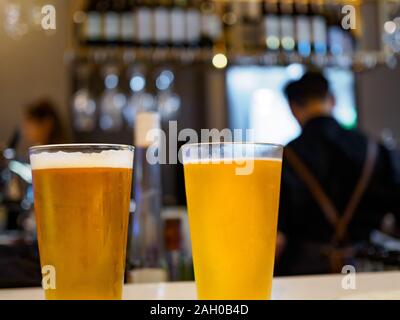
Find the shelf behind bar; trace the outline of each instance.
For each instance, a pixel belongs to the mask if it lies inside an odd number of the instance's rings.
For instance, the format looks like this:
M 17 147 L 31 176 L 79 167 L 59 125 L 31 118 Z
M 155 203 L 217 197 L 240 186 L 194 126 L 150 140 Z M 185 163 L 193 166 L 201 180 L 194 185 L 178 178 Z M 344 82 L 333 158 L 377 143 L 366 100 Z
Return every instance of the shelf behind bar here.
M 197 64 L 211 64 L 213 56 L 217 53 L 222 53 L 226 55 L 230 65 L 289 65 L 295 63 L 318 67 L 332 67 L 351 68 L 357 71 L 367 70 L 383 64 L 393 66 L 393 60 L 398 58 L 388 51 L 360 51 L 356 52 L 352 55 L 342 55 L 338 56 L 326 55 L 312 55 L 309 57 L 301 57 L 297 54 L 293 53 L 288 54 L 283 52 L 270 52 L 259 50 L 251 52 L 236 52 L 230 51 L 226 52 L 216 51 L 211 48 L 197 48 L 193 49 L 183 48 L 131 48 L 119 46 L 112 47 L 108 46 L 96 47 L 83 47 L 76 49 L 71 49 L 66 52 L 65 59 L 67 63 L 71 63 L 75 62 L 100 64 L 105 63 L 133 64 L 138 63 L 145 63 L 166 64 L 171 63 L 184 65 Z

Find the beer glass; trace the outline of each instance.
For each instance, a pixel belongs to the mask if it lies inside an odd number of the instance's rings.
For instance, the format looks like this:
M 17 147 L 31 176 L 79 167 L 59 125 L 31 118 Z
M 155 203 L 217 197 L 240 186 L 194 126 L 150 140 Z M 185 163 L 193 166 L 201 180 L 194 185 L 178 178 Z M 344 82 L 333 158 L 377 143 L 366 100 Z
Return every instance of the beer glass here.
M 30 149 L 30 158 L 33 176 L 34 194 L 34 201 L 40 257 L 46 299 L 121 299 L 124 275 L 132 175 L 134 148 L 129 146 L 113 145 L 89 145 L 55 145 L 34 147 Z
M 236 143 L 217 143 L 213 144 L 196 144 L 183 146 L 182 150 L 189 217 L 198 299 L 231 299 L 235 300 L 260 299 L 270 299 L 273 273 L 277 228 L 283 147 L 275 145 Z

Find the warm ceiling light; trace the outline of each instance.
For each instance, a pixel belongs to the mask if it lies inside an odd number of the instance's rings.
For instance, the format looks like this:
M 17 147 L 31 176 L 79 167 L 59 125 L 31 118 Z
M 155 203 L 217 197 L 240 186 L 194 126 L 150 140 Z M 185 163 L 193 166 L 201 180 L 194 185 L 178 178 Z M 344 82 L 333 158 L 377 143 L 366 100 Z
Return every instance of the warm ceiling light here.
M 212 64 L 215 65 L 213 66 L 219 69 L 222 69 L 226 67 L 228 63 L 228 60 L 225 54 L 219 53 L 215 55 L 214 56 L 212 60 Z

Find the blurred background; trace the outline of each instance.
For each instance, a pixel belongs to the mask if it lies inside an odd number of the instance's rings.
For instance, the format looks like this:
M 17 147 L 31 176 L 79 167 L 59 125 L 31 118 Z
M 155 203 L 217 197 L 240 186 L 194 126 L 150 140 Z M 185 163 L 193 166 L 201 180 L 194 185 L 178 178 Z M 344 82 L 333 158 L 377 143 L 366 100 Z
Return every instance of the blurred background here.
M 254 129 L 256 141 L 286 144 L 300 134 L 301 129 L 293 117 L 283 94 L 283 88 L 288 81 L 300 78 L 308 67 L 319 67 L 330 81 L 336 100 L 335 117 L 346 129 L 358 128 L 382 141 L 390 149 L 395 149 L 400 138 L 400 79 L 400 1 L 390 0 L 279 0 L 242 1 L 202 0 L 28 0 L 0 0 L 0 262 L 0 287 L 40 285 L 40 273 L 37 255 L 30 169 L 27 163 L 27 147 L 36 144 L 66 142 L 97 142 L 135 144 L 136 114 L 141 110 L 154 110 L 159 113 L 163 130 L 168 133 L 169 121 L 177 121 L 178 130 L 188 127 L 197 131 L 204 128 Z M 132 220 L 137 219 L 130 231 L 132 246 L 128 244 L 127 281 L 192 280 L 193 275 L 185 205 L 185 195 L 182 169 L 180 165 L 163 165 L 157 168 L 137 159 L 135 169 L 146 173 L 134 181 L 137 186 L 131 208 Z M 375 237 L 376 242 L 364 256 L 366 270 L 377 271 L 389 268 L 400 269 L 400 256 L 396 254 L 387 255 L 383 237 Z M 44 30 L 42 7 L 48 4 L 53 5 L 56 11 L 56 29 Z M 351 5 L 356 15 L 356 29 L 342 29 L 343 9 L 344 5 Z M 35 126 L 35 120 L 51 118 L 52 127 L 46 131 L 46 125 Z M 154 215 L 155 228 L 144 227 L 146 215 Z M 150 263 L 142 248 L 154 251 Z M 150 242 L 142 230 L 156 233 Z M 144 195 L 148 187 L 156 191 L 150 196 Z M 156 203 L 155 207 L 137 204 Z M 143 269 L 153 272 L 134 272 Z

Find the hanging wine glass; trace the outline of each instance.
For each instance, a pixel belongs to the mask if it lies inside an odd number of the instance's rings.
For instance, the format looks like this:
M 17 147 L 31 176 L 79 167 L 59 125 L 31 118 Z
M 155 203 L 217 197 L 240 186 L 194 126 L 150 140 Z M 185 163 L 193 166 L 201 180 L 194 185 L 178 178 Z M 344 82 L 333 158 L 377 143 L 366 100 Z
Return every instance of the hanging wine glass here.
M 126 104 L 126 96 L 120 91 L 118 87 L 119 83 L 119 79 L 118 70 L 115 66 L 109 66 L 105 68 L 104 75 L 104 82 L 105 90 L 101 98 L 100 103 L 100 109 L 101 113 L 100 118 L 100 126 L 102 130 L 107 131 L 118 131 L 122 129 L 123 123 L 123 116 L 122 112 Z
M 158 89 L 157 100 L 158 108 L 163 119 L 168 119 L 172 118 L 176 116 L 181 106 L 181 99 L 177 94 L 173 92 L 173 85 L 175 77 L 173 72 L 169 70 L 162 70 L 159 74 L 156 79 L 156 88 Z
M 95 99 L 90 90 L 90 82 L 89 84 L 90 72 L 89 67 L 85 65 L 78 68 L 77 79 L 77 90 L 72 99 L 73 116 L 73 120 L 74 126 L 77 131 L 84 132 L 90 132 L 95 129 L 96 125 L 96 103 Z
M 132 129 L 135 122 L 135 117 L 141 103 L 142 97 L 145 93 L 146 81 L 145 75 L 141 71 L 137 70 L 132 70 L 130 74 L 129 86 L 131 91 L 131 94 L 125 107 L 123 110 L 123 115 L 125 120 Z

